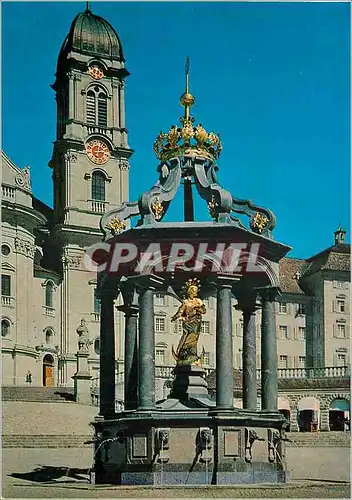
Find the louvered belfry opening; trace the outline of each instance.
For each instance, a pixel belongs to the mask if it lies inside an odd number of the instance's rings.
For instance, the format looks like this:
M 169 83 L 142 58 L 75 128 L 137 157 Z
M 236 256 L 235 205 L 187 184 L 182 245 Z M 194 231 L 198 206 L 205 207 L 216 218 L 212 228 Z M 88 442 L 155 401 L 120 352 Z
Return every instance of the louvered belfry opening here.
M 95 87 L 87 92 L 87 98 L 86 102 L 87 106 L 86 109 L 87 119 L 87 123 L 94 125 L 97 125 L 101 127 L 107 127 L 107 96 L 99 87 Z

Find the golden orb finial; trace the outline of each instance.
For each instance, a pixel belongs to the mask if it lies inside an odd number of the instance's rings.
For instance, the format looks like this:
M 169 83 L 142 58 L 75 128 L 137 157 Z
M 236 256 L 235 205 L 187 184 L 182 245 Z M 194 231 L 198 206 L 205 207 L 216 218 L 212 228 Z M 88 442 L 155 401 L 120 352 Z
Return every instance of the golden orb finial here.
M 194 105 L 195 101 L 195 100 L 194 96 L 190 93 L 189 88 L 189 69 L 190 67 L 189 58 L 188 56 L 186 60 L 185 71 L 186 81 L 185 90 L 180 99 L 181 106 L 182 105 L 185 109 L 185 119 L 188 120 L 190 116 L 190 108 Z

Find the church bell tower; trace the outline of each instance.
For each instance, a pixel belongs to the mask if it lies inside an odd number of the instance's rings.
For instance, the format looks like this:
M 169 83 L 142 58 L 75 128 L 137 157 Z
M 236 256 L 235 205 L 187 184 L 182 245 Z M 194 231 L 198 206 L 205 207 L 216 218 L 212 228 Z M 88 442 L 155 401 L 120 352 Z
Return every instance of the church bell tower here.
M 52 86 L 56 94 L 57 110 L 57 129 L 53 152 L 49 165 L 53 170 L 54 202 L 54 212 L 52 224 L 45 248 L 43 260 L 46 266 L 58 272 L 62 278 L 60 316 L 60 351 L 61 361 L 58 365 L 58 385 L 73 385 L 72 377 L 76 370 L 77 335 L 76 330 L 82 319 L 85 320 L 91 338 L 98 340 L 100 310 L 95 297 L 96 275 L 85 268 L 83 259 L 85 250 L 94 243 L 101 241 L 100 220 L 103 214 L 120 205 L 129 198 L 129 161 L 132 151 L 129 147 L 125 118 L 124 82 L 129 73 L 125 68 L 125 61 L 120 40 L 115 30 L 107 21 L 92 13 L 87 2 L 86 10 L 78 14 L 73 21 L 59 53 L 55 82 Z M 99 361 L 98 352 L 90 350 L 89 365 L 97 368 Z
M 92 13 L 87 2 L 87 9 L 75 17 L 60 51 L 57 65 L 56 80 L 52 87 L 55 91 L 57 104 L 57 130 L 52 159 L 49 164 L 53 169 L 54 191 L 54 223 L 80 227 L 98 228 L 101 215 L 112 208 L 128 200 L 128 183 L 129 161 L 132 151 L 129 147 L 125 118 L 124 82 L 129 73 L 125 68 L 125 61 L 120 40 L 115 30 L 107 21 Z

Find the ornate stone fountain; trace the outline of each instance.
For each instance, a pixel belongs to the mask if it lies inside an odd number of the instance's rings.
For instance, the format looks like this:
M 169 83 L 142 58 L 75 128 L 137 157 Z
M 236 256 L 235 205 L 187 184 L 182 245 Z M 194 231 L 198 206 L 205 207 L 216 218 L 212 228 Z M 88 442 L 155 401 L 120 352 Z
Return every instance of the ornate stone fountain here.
M 101 226 L 105 242 L 113 248 L 128 243 L 139 249 L 134 264 L 143 261 L 145 265 L 137 267 L 130 262 L 119 267 L 119 272 L 102 271 L 99 275 L 98 288 L 101 300 L 100 353 L 100 413 L 95 422 L 96 452 L 93 458 L 96 483 L 137 484 L 184 484 L 191 485 L 284 482 L 286 478 L 284 443 L 285 420 L 277 409 L 277 357 L 274 302 L 279 292 L 278 262 L 290 248 L 273 240 L 275 217 L 269 210 L 254 205 L 251 201 L 236 199 L 218 183 L 216 176 L 218 159 L 222 148 L 219 136 L 209 133 L 200 125 L 195 126 L 190 111 L 195 99 L 189 90 L 189 68 L 187 63 L 185 92 L 180 99 L 185 111 L 179 127 L 173 125 L 167 134 L 160 133 L 153 147 L 160 162 L 158 167 L 159 179 L 151 189 L 140 196 L 138 202 L 126 203 L 101 217 Z M 162 291 L 179 298 L 181 304 L 173 319 L 182 319 L 183 333 L 174 354 L 175 359 L 174 380 L 169 398 L 155 402 L 155 348 L 153 306 L 153 294 Z M 216 296 L 216 401 L 212 400 L 208 394 L 201 354 L 197 350 L 201 319 L 206 309 L 201 297 Z M 231 306 L 232 297 L 236 298 L 243 315 L 243 409 L 233 409 L 233 360 Z M 119 413 L 115 412 L 115 360 L 114 301 L 120 293 L 125 304 L 119 308 L 125 314 L 125 342 L 124 373 L 125 409 Z M 261 369 L 261 408 L 257 409 L 255 310 L 262 306 Z M 184 220 L 176 223 L 166 222 L 165 215 L 182 182 L 184 189 Z M 192 185 L 207 204 L 212 221 L 194 222 Z M 184 254 L 175 252 L 170 266 L 170 253 L 176 241 L 184 249 L 198 248 L 198 258 L 190 257 L 186 264 Z M 238 216 L 247 218 L 249 223 L 245 225 Z M 230 266 L 237 252 L 236 266 Z M 159 250 L 150 258 L 151 248 Z M 139 219 L 132 228 L 129 221 Z M 199 263 L 202 253 L 209 255 Z M 219 241 L 224 252 L 219 256 Z M 253 243 L 257 252 L 253 261 Z

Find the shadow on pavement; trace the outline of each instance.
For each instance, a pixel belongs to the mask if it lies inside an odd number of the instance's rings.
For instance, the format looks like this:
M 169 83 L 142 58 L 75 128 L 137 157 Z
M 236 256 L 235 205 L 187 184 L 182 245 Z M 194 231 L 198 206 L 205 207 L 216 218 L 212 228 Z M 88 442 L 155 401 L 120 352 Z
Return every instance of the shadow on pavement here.
M 22 473 L 13 473 L 8 476 L 29 481 L 40 482 L 49 482 L 54 481 L 62 477 L 72 478 L 78 480 L 87 480 L 88 469 L 73 468 L 69 468 L 64 466 L 48 466 L 44 465 L 37 468 L 30 472 Z

